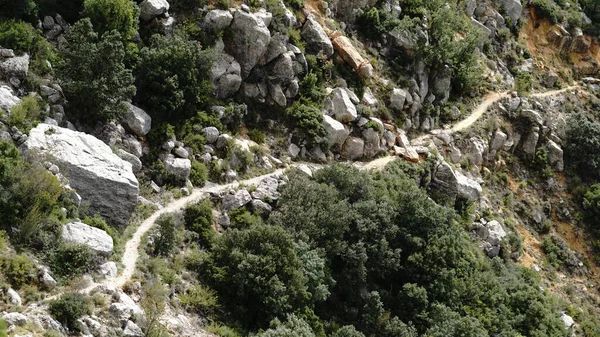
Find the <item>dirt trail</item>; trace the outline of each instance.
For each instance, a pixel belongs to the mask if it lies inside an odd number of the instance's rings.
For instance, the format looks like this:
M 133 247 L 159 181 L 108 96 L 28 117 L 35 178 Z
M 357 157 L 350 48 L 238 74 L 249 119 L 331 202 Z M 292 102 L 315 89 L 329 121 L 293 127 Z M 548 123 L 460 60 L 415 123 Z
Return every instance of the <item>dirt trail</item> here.
M 454 125 L 451 129 L 452 133 L 460 131 L 465 129 L 469 127 L 481 117 L 489 108 L 492 105 L 503 98 L 509 97 L 509 91 L 498 93 L 493 93 L 489 94 L 484 97 L 482 102 L 474 109 L 470 116 Z
M 261 181 L 267 177 L 281 174 L 287 169 L 302 165 L 302 163 L 295 163 L 285 169 L 279 169 L 271 173 L 256 177 L 223 185 L 216 185 L 194 189 L 190 195 L 176 200 L 167 205 L 163 209 L 158 210 L 140 224 L 133 236 L 126 244 L 125 250 L 121 261 L 123 268 L 122 272 L 116 277 L 112 278 L 108 278 L 101 282 L 91 284 L 79 292 L 88 293 L 98 286 L 106 286 L 120 288 L 133 276 L 139 255 L 139 248 L 142 238 L 153 226 L 158 217 L 163 214 L 177 211 L 183 208 L 188 204 L 197 202 L 211 192 L 217 192 L 228 189 L 235 188 L 241 185 L 257 185 Z M 489 109 L 491 105 L 504 98 L 509 97 L 509 92 L 504 92 L 487 94 L 483 100 L 473 111 L 468 117 L 454 125 L 451 129 L 452 133 L 460 131 L 469 127 L 474 123 Z M 351 164 L 361 169 L 381 169 L 398 157 L 388 155 L 388 156 L 378 158 L 368 162 L 356 162 Z M 580 88 L 580 85 L 574 85 L 567 88 L 540 93 L 532 94 L 530 97 L 541 98 L 559 94 L 574 89 Z M 49 300 L 58 298 L 62 293 L 60 293 L 44 299 Z M 317 168 L 324 165 L 307 164 L 310 166 Z M 418 139 L 425 139 L 429 134 L 422 136 Z

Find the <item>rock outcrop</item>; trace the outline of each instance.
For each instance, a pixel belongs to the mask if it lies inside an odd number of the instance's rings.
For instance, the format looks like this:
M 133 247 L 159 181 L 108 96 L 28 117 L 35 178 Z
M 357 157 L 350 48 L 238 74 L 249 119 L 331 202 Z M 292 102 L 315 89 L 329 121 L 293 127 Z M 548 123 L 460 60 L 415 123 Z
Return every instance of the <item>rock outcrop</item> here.
M 313 15 L 309 15 L 301 31 L 301 35 L 307 44 L 307 49 L 311 52 L 317 54 L 322 51 L 324 55 L 328 57 L 332 56 L 334 52 L 334 49 L 330 39 L 323 29 L 323 28 Z
M 230 28 L 231 32 L 231 38 L 226 44 L 228 47 L 227 52 L 235 57 L 240 65 L 242 78 L 246 78 L 257 64 L 262 55 L 266 52 L 270 41 L 270 34 L 269 30 L 262 20 L 253 14 L 239 10 L 236 11 Z
M 367 79 L 373 76 L 373 67 L 368 60 L 365 60 L 356 49 L 350 40 L 350 39 L 345 36 L 341 35 L 334 38 L 332 43 L 339 55 L 343 58 L 345 62 L 349 64 L 362 78 Z
M 150 116 L 143 110 L 135 106 L 130 103 L 127 103 L 128 109 L 123 118 L 124 125 L 132 132 L 137 136 L 142 137 L 146 135 L 150 131 L 151 127 L 152 120 Z
M 81 222 L 72 222 L 62 226 L 62 240 L 66 242 L 85 245 L 90 247 L 96 254 L 107 257 L 111 255 L 113 251 L 113 239 L 104 230 L 90 226 Z
M 99 213 L 115 225 L 122 226 L 126 224 L 136 206 L 139 193 L 139 184 L 133 173 L 131 164 L 123 160 L 113 153 L 110 147 L 95 137 L 84 133 L 42 123 L 32 129 L 26 142 L 21 146 L 21 150 L 29 154 L 52 158 L 53 162 L 59 166 L 64 174 L 69 180 L 70 186 L 75 189 L 84 202 L 90 202 L 90 211 Z
M 168 11 L 170 6 L 167 0 L 145 0 L 139 4 L 140 12 L 140 18 L 144 21 L 148 21 L 160 15 L 164 14 Z

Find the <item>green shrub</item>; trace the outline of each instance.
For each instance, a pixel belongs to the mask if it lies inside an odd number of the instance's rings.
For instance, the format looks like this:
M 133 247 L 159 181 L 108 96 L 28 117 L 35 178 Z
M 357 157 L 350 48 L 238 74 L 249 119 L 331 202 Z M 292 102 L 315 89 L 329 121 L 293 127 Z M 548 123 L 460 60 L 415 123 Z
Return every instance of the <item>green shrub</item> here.
M 0 0 L 0 19 L 24 19 L 30 20 L 34 19 L 37 13 L 37 5 L 35 0 L 21 0 L 17 1 L 5 0 Z
M 208 199 L 197 204 L 188 206 L 184 211 L 184 223 L 186 228 L 198 234 L 198 242 L 205 247 L 211 247 L 214 236 L 214 233 L 212 227 L 213 218 L 212 217 L 212 204 Z
M 600 154 L 598 150 L 600 147 L 600 125 L 596 123 L 583 114 L 576 114 L 570 118 L 567 122 L 565 134 L 565 144 L 564 148 L 565 166 L 575 170 L 584 181 L 589 181 L 596 182 L 600 177 Z
M 519 72 L 515 78 L 515 89 L 519 94 L 520 95 L 526 95 L 531 90 L 532 84 L 532 77 L 530 73 L 524 72 Z
M 140 61 L 136 69 L 136 84 L 138 89 L 135 101 L 141 106 L 153 117 L 153 121 L 178 121 L 183 118 L 192 116 L 208 104 L 212 93 L 212 86 L 209 80 L 208 72 L 211 66 L 211 52 L 201 50 L 200 46 L 197 42 L 188 40 L 185 36 L 176 35 L 168 39 L 162 36 L 153 35 L 149 46 L 143 48 L 140 52 Z
M 253 129 L 248 132 L 248 135 L 251 140 L 259 144 L 261 144 L 265 142 L 265 138 L 266 138 L 265 134 L 261 131 L 257 129 Z
M 218 298 L 216 294 L 213 290 L 206 286 L 200 285 L 196 285 L 196 286 L 186 289 L 185 293 L 178 295 L 184 307 L 188 310 L 194 312 L 199 313 L 205 316 L 214 312 L 219 307 Z
M 232 328 L 215 322 L 211 322 L 206 328 L 207 331 L 215 334 L 221 337 L 242 337 L 244 334 Z
M 8 20 L 6 21 L 0 21 L 0 45 L 5 48 L 13 49 L 16 54 L 31 53 L 36 41 L 38 34 L 31 24 L 20 21 Z
M 156 224 L 158 227 L 158 234 L 154 241 L 154 256 L 168 256 L 175 250 L 176 246 L 176 235 L 175 233 L 176 221 L 173 214 L 163 214 L 156 220 Z
M 69 243 L 61 243 L 54 252 L 51 253 L 49 257 L 49 264 L 55 275 L 65 279 L 67 279 L 79 276 L 91 270 L 94 266 L 95 256 L 90 247 L 86 245 Z
M 262 224 L 262 219 L 257 215 L 251 213 L 245 208 L 240 208 L 229 211 L 228 214 L 230 218 L 232 228 L 241 229 L 246 229 Z
M 96 31 L 100 34 L 110 31 L 115 30 L 119 32 L 124 40 L 130 40 L 136 32 L 138 27 L 139 17 L 140 10 L 134 1 L 128 0 L 84 0 L 82 15 L 90 19 Z
M 539 17 L 547 18 L 552 24 L 556 24 L 563 20 L 563 16 L 561 12 L 559 7 L 555 4 L 553 0 L 533 0 L 532 4 L 536 9 Z
M 115 31 L 108 32 L 101 37 L 94 31 L 90 20 L 85 18 L 75 24 L 65 35 L 70 47 L 63 50 L 62 55 L 64 61 L 58 68 L 59 79 L 65 94 L 70 103 L 70 112 L 88 123 L 113 119 L 126 111 L 126 106 L 122 102 L 129 100 L 136 92 L 131 71 L 125 68 L 125 49 L 119 33 Z
M 0 264 L 2 272 L 6 277 L 11 286 L 17 290 L 23 286 L 35 281 L 36 270 L 35 266 L 27 256 L 18 254 L 10 254 L 10 255 L 0 258 Z
M 208 170 L 206 166 L 202 163 L 195 160 L 192 163 L 190 175 L 189 179 L 195 187 L 199 187 L 204 186 L 208 178 Z
M 307 137 L 308 141 L 314 143 L 320 137 L 324 137 L 326 133 L 322 124 L 323 116 L 319 108 L 307 101 L 297 101 L 285 110 L 286 116 L 294 126 L 300 129 Z
M 37 98 L 32 95 L 30 95 L 23 98 L 20 103 L 12 108 L 10 112 L 10 116 L 8 121 L 9 125 L 13 125 L 18 127 L 23 133 L 28 133 L 31 128 L 38 120 L 41 113 L 41 107 Z
M 82 327 L 78 320 L 85 315 L 90 315 L 92 312 L 92 302 L 88 296 L 77 293 L 69 293 L 63 295 L 58 299 L 50 302 L 49 308 L 49 312 L 51 316 L 72 332 L 77 333 L 82 331 Z

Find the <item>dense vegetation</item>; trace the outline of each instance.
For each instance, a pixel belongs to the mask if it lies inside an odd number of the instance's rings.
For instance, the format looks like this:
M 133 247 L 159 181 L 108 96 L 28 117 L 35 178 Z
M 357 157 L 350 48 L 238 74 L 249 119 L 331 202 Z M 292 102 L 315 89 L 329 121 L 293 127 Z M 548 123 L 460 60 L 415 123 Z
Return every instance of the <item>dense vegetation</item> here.
M 532 272 L 500 258 L 488 260 L 473 247 L 461 226 L 455 211 L 444 204 L 436 204 L 423 189 L 417 187 L 414 180 L 420 170 L 397 163 L 380 173 L 366 173 L 344 166 L 335 166 L 317 171 L 314 180 L 302 174 L 293 175 L 284 190 L 276 210 L 264 224 L 257 223 L 241 229 L 231 229 L 213 241 L 201 241 L 210 253 L 199 265 L 187 265 L 197 269 L 203 281 L 215 290 L 224 311 L 219 318 L 229 324 L 252 330 L 271 328 L 261 335 L 268 336 L 489 336 L 566 336 L 558 315 L 561 309 L 548 293 L 539 291 L 537 277 Z M 200 214 L 199 209 L 185 214 Z M 206 219 L 206 215 L 189 217 Z

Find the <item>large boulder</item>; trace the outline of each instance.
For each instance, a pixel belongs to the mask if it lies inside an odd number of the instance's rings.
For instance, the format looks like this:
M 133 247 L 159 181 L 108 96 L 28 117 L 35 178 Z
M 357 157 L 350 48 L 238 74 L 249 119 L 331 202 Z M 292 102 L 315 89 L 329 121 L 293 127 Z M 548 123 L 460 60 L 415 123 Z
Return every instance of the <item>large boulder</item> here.
M 562 172 L 564 169 L 563 151 L 561 147 L 555 142 L 549 139 L 547 143 L 548 155 L 548 160 L 551 167 L 558 172 Z
M 270 33 L 267 27 L 261 19 L 250 13 L 239 10 L 235 12 L 233 21 L 230 27 L 231 31 L 230 38 L 226 43 L 230 54 L 234 56 L 241 66 L 241 72 L 242 78 L 246 78 L 257 64 L 262 55 L 267 51 L 270 40 Z
M 335 119 L 341 122 L 351 122 L 357 119 L 358 115 L 357 109 L 351 100 L 346 89 L 342 88 L 337 88 L 333 90 L 331 100 L 333 112 Z
M 228 27 L 231 23 L 233 19 L 233 16 L 229 10 L 222 10 L 216 9 L 208 12 L 204 19 L 203 24 L 203 28 L 208 31 L 212 32 L 216 32 L 221 31 Z
M 161 15 L 167 12 L 170 6 L 167 0 L 145 0 L 139 4 L 140 12 L 140 18 L 144 21 L 148 21 L 152 19 L 157 16 Z
M 337 51 L 344 61 L 348 64 L 359 74 L 361 78 L 370 78 L 373 74 L 373 67 L 368 60 L 362 57 L 362 56 L 354 46 L 349 38 L 345 36 L 341 35 L 333 39 L 333 45 Z
M 323 121 L 323 125 L 327 133 L 327 140 L 330 146 L 334 147 L 335 146 L 342 146 L 348 137 L 349 135 L 349 131 L 345 129 L 344 125 L 336 120 L 329 116 L 325 115 Z
M 309 15 L 302 29 L 301 34 L 302 38 L 306 41 L 307 46 L 307 50 L 313 53 L 317 54 L 322 51 L 324 55 L 328 57 L 332 56 L 334 52 L 334 49 L 331 41 L 321 25 L 315 18 L 313 15 Z
M 212 65 L 210 72 L 210 76 L 215 94 L 218 98 L 223 99 L 228 98 L 235 94 L 239 89 L 242 83 L 241 72 L 241 67 L 234 57 L 224 52 L 218 54 Z
M 394 88 L 390 96 L 390 107 L 393 109 L 398 111 L 402 111 L 408 95 L 409 97 L 410 95 L 406 90 L 402 89 Z
M 459 171 L 455 172 L 456 179 L 458 196 L 468 199 L 472 201 L 476 201 L 480 199 L 482 192 L 482 188 L 480 184 L 474 180 L 469 178 L 464 175 Z
M 76 221 L 63 225 L 62 230 L 62 240 L 66 242 L 85 245 L 90 247 L 96 254 L 103 256 L 110 256 L 113 251 L 113 240 L 111 236 L 107 234 L 104 230 L 90 226 L 81 222 Z
M 523 7 L 520 0 L 500 0 L 500 3 L 504 11 L 505 15 L 511 19 L 511 24 L 515 25 L 521 16 L 523 9 Z
M 222 200 L 222 208 L 224 211 L 228 211 L 242 207 L 252 201 L 252 197 L 248 191 L 244 189 L 241 189 L 234 193 L 225 195 Z
M 10 111 L 12 107 L 13 107 L 20 103 L 20 99 L 16 96 L 15 96 L 10 88 L 10 87 L 2 85 L 1 87 L 0 85 L 0 110 Z
M 364 156 L 368 158 L 372 158 L 376 156 L 381 150 L 381 142 L 380 133 L 372 128 L 368 128 L 362 131 L 362 137 L 364 140 Z
M 539 138 L 539 128 L 537 127 L 533 127 L 529 132 L 524 139 L 522 145 L 522 150 L 526 157 L 529 158 L 533 158 L 535 154 L 537 145 Z
M 163 161 L 166 171 L 172 175 L 178 182 L 185 182 L 189 177 L 191 170 L 191 163 L 190 159 L 182 158 L 177 158 L 169 153 Z
M 3 77 L 7 79 L 14 77 L 20 80 L 24 80 L 27 76 L 29 65 L 30 56 L 27 53 L 22 56 L 5 59 L 4 61 L 0 61 L 0 77 Z
M 497 130 L 494 134 L 494 136 L 490 144 L 490 151 L 496 151 L 502 148 L 504 145 L 508 137 L 507 134 L 499 130 Z
M 139 184 L 133 173 L 131 164 L 123 160 L 113 153 L 110 147 L 100 140 L 88 134 L 42 123 L 32 129 L 26 142 L 21 146 L 21 150 L 32 155 L 50 156 L 69 180 L 70 186 L 75 189 L 82 199 L 90 203 L 90 211 L 99 213 L 115 225 L 123 226 L 127 223 L 136 206 L 139 193 Z
M 448 196 L 448 197 L 453 198 L 458 194 L 458 185 L 457 178 L 454 171 L 450 165 L 443 161 L 436 165 L 432 175 L 432 180 L 430 186 L 433 189 Z
M 251 193 L 252 198 L 257 199 L 263 201 L 267 200 L 268 202 L 274 201 L 279 199 L 280 195 L 278 191 L 279 183 L 278 179 L 274 176 L 270 176 L 261 181 L 254 192 L 253 190 L 252 195 Z
M 350 160 L 354 160 L 359 159 L 363 156 L 364 152 L 365 143 L 363 139 L 355 137 L 349 137 L 346 141 L 342 147 L 342 151 L 341 154 L 343 158 Z
M 142 137 L 146 135 L 150 131 L 152 119 L 145 111 L 140 108 L 135 106 L 130 103 L 126 103 L 128 107 L 127 111 L 123 117 L 123 122 L 126 127 L 137 136 Z
M 493 220 L 488 222 L 485 226 L 487 228 L 487 232 L 489 233 L 486 239 L 485 240 L 493 246 L 496 246 L 500 244 L 500 243 L 506 236 L 507 235 L 501 224 L 497 221 Z

